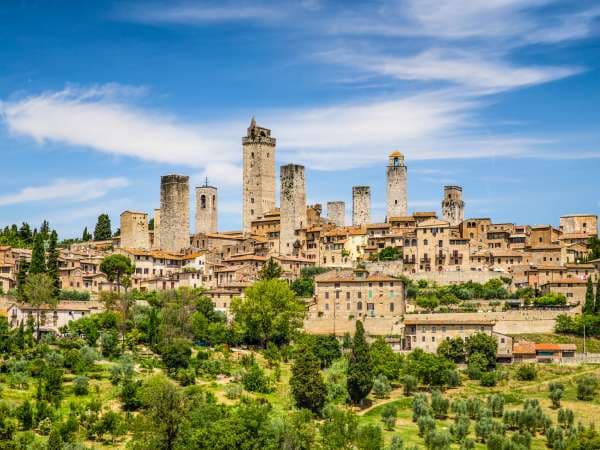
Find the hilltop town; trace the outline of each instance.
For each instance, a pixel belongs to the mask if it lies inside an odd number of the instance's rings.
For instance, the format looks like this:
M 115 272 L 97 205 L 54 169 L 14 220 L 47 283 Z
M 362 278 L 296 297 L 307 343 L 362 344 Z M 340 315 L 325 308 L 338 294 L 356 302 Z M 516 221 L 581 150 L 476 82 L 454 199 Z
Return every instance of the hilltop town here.
M 588 280 L 597 280 L 600 260 L 593 259 L 598 217 L 592 214 L 570 214 L 559 217 L 559 226 L 491 222 L 490 218 L 468 216 L 461 186 L 444 186 L 440 193 L 441 217 L 430 211 L 408 212 L 407 162 L 399 150 L 389 153 L 385 167 L 387 191 L 385 223 L 371 222 L 371 186 L 349 186 L 352 190 L 351 223 L 346 223 L 346 203 L 333 198 L 325 205 L 307 205 L 304 165 L 289 164 L 279 167 L 280 197 L 277 202 L 276 140 L 269 129 L 258 126 L 253 118 L 242 141 L 243 175 L 242 230 L 224 231 L 218 227 L 219 201 L 218 187 L 205 184 L 195 188 L 194 231 L 190 231 L 190 187 L 187 175 L 169 174 L 160 179 L 160 207 L 151 212 L 128 210 L 120 214 L 120 234 L 108 240 L 77 242 L 60 249 L 59 266 L 61 289 L 88 293 L 92 300 L 119 287 L 99 268 L 106 255 L 119 254 L 128 257 L 135 267 L 129 281 L 130 288 L 139 292 L 167 291 L 184 287 L 204 289 L 217 310 L 229 316 L 232 299 L 244 296 L 244 290 L 258 280 L 264 265 L 275 262 L 282 270 L 281 277 L 292 283 L 312 272 L 315 286 L 305 294 L 306 313 L 304 328 L 311 333 L 342 335 L 353 330 L 355 320 L 363 321 L 367 334 L 386 337 L 396 350 L 422 349 L 435 352 L 440 341 L 455 335 L 466 336 L 484 330 L 497 337 L 505 359 L 513 359 L 512 334 L 553 333 L 558 315 L 580 315 L 585 301 Z M 442 299 L 442 305 L 427 305 L 427 295 L 416 298 L 410 288 L 500 282 L 505 293 L 502 305 L 493 299 L 461 298 Z M 0 246 L 0 287 L 5 294 L 17 288 L 20 267 L 31 258 L 31 250 Z M 53 320 L 44 322 L 46 328 L 56 331 L 74 317 L 103 310 L 98 302 L 79 303 L 61 301 Z M 11 323 L 16 327 L 32 310 L 5 299 Z M 435 330 L 443 330 L 436 343 Z M 531 297 L 546 299 L 532 302 Z

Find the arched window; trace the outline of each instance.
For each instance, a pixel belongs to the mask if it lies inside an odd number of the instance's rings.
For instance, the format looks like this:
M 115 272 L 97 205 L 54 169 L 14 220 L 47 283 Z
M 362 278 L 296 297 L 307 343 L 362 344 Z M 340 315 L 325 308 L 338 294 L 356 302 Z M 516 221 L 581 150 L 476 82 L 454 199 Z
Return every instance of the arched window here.
M 394 159 L 394 166 L 398 166 L 399 164 L 399 159 L 400 158 L 396 157 Z
M 357 310 L 362 310 L 362 302 L 358 301 L 360 302 L 357 302 Z
M 206 197 L 203 193 L 203 195 L 201 195 L 200 201 L 201 205 L 200 205 L 202 209 L 205 209 L 206 207 Z

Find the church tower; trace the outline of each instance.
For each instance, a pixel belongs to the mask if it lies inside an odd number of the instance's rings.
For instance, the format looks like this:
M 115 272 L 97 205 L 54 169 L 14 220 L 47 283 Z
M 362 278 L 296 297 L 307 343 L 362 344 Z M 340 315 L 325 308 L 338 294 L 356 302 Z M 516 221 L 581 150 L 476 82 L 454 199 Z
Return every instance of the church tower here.
M 276 202 L 275 197 L 276 193 L 275 162 L 276 139 L 271 136 L 271 130 L 258 126 L 253 118 L 247 130 L 247 135 L 242 138 L 243 152 L 243 219 L 242 224 L 244 233 L 249 233 L 251 229 L 251 222 L 265 213 L 275 208 Z
M 389 154 L 389 161 L 387 169 L 387 221 L 390 217 L 407 216 L 407 168 L 404 162 L 404 156 L 398 150 Z
M 195 229 L 196 233 L 216 233 L 217 231 L 218 212 L 217 205 L 217 188 L 209 185 L 207 179 L 204 186 L 196 187 L 196 201 L 195 224 Z

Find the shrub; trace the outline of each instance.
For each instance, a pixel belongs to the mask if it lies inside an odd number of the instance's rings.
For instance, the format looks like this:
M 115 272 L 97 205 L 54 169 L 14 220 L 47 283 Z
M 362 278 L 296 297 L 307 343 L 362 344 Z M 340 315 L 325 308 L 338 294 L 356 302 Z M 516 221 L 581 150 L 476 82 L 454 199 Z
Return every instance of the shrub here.
M 504 405 L 505 401 L 503 397 L 499 395 L 492 395 L 487 398 L 488 407 L 491 412 L 493 417 L 502 417 L 504 410 Z
M 408 396 L 412 394 L 416 389 L 418 385 L 417 378 L 411 375 L 406 375 L 403 380 L 403 389 L 404 395 Z
M 241 380 L 243 385 L 246 390 L 251 392 L 266 393 L 270 393 L 270 387 L 269 380 L 262 369 L 255 363 L 249 368 L 243 372 Z
M 182 386 L 187 386 L 195 384 L 196 378 L 196 373 L 194 369 L 190 368 L 186 369 L 182 368 L 177 371 L 176 378 Z
M 87 395 L 89 391 L 89 381 L 88 377 L 83 376 L 79 376 L 74 379 L 73 384 L 73 390 L 75 395 L 80 396 Z
M 516 375 L 517 379 L 523 381 L 531 381 L 536 379 L 537 375 L 537 367 L 533 364 L 522 364 L 517 368 Z
M 561 400 L 563 395 L 563 390 L 559 388 L 555 388 L 550 391 L 549 397 L 552 403 L 552 408 L 556 409 L 560 408 L 561 404 Z
M 242 386 L 236 383 L 230 383 L 225 386 L 225 394 L 226 398 L 232 400 L 240 398 L 240 397 L 242 393 Z
M 435 418 L 442 419 L 446 418 L 449 406 L 449 400 L 444 398 L 440 391 L 434 390 L 431 397 L 431 407 L 433 411 Z
M 462 442 L 468 436 L 469 432 L 470 421 L 468 417 L 461 415 L 455 417 L 454 423 L 450 427 L 450 432 L 452 436 L 456 442 Z
M 413 422 L 417 422 L 418 419 L 423 416 L 431 416 L 431 410 L 426 396 L 422 394 L 417 394 L 413 399 L 412 406 L 413 414 L 412 418 Z
M 598 382 L 597 378 L 593 376 L 584 376 L 576 380 L 577 388 L 577 398 L 584 401 L 591 400 L 594 396 L 597 388 Z
M 492 387 L 496 385 L 497 381 L 495 372 L 486 372 L 481 375 L 480 380 L 480 385 L 486 387 Z
M 384 375 L 378 375 L 374 380 L 373 388 L 373 392 L 376 398 L 388 398 L 391 391 L 391 386 L 386 376 Z
M 423 437 L 428 435 L 430 431 L 435 430 L 436 423 L 433 417 L 428 415 L 424 415 L 419 417 L 417 421 L 418 430 L 419 436 Z
M 190 363 L 191 353 L 191 344 L 186 340 L 180 339 L 176 339 L 168 343 L 162 348 L 161 355 L 163 362 L 169 370 L 174 370 L 188 367 Z
M 426 435 L 425 440 L 426 447 L 431 450 L 449 450 L 452 442 L 451 435 L 446 431 L 432 431 Z
M 386 429 L 390 431 L 394 429 L 396 422 L 397 413 L 397 409 L 395 405 L 391 404 L 387 404 L 383 406 L 381 413 L 382 419 Z

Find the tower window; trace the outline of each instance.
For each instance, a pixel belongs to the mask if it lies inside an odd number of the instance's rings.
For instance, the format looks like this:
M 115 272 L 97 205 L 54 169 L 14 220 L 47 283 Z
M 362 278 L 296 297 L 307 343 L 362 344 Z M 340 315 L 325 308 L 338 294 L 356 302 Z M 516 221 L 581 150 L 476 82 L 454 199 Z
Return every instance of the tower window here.
M 399 165 L 399 161 L 398 157 L 395 157 L 394 160 L 394 166 L 398 166 Z
M 202 209 L 205 209 L 206 207 L 206 197 L 205 195 L 201 195 L 200 201 L 201 205 L 200 205 Z
M 254 152 L 251 152 L 251 158 L 254 158 Z

